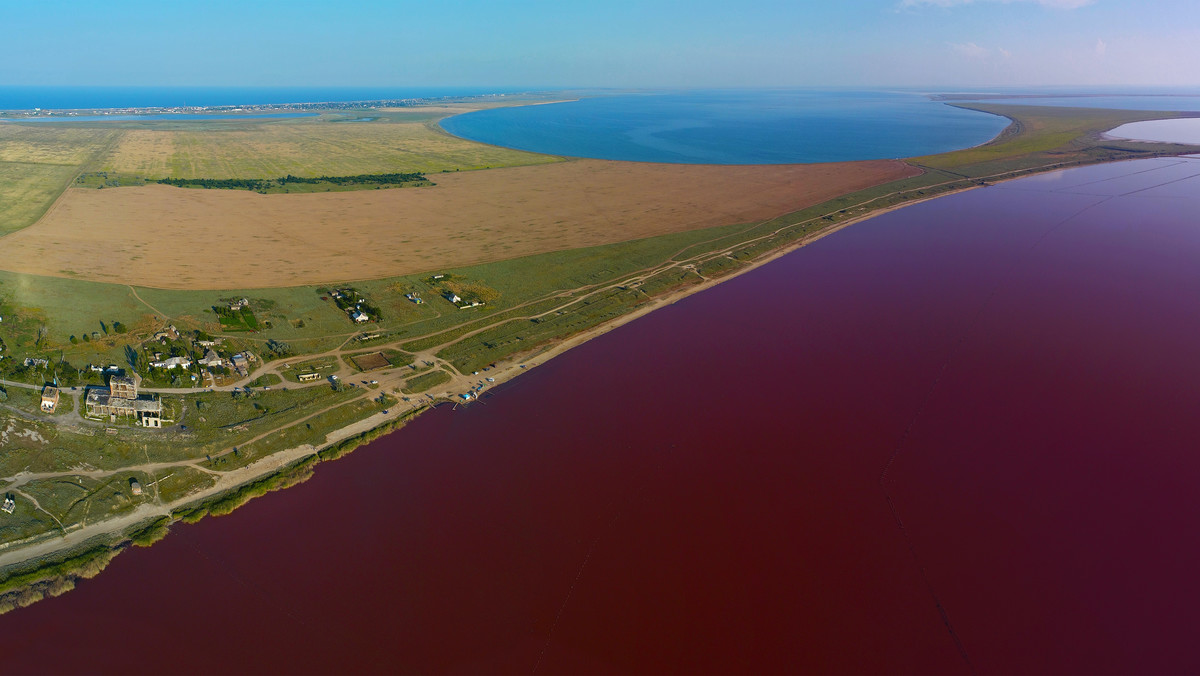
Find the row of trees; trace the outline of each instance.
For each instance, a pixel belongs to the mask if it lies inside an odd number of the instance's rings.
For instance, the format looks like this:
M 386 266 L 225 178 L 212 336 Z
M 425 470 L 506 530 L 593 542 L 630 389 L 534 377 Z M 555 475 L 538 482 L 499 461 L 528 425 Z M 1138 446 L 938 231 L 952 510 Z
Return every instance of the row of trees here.
M 426 176 L 420 173 L 385 173 L 342 176 L 299 177 L 291 175 L 274 179 L 247 179 L 169 178 L 159 179 L 157 183 L 179 187 L 195 187 L 209 189 L 240 189 L 258 191 L 263 191 L 292 184 L 316 184 L 353 185 L 357 184 L 380 185 L 398 185 L 410 183 L 428 182 Z

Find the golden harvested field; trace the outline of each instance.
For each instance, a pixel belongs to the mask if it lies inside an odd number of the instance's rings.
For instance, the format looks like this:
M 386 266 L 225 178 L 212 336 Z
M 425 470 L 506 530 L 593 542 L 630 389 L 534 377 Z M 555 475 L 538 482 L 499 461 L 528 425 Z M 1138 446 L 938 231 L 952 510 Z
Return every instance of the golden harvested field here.
M 436 121 L 449 113 L 413 107 L 402 113 L 361 113 L 365 117 L 380 117 L 374 122 L 333 122 L 342 115 L 326 115 L 314 119 L 213 121 L 13 123 L 0 121 L 0 235 L 31 225 L 80 172 L 103 172 L 148 178 L 274 178 L 288 175 L 307 176 L 419 172 L 433 174 L 449 171 L 549 163 L 560 158 L 489 146 L 453 137 L 436 127 Z
M 435 173 L 450 170 L 538 164 L 556 161 L 554 157 L 489 146 L 453 137 L 441 131 L 429 120 L 394 121 L 402 116 L 370 122 L 334 122 L 326 120 L 294 120 L 254 124 L 241 123 L 221 125 L 191 123 L 196 129 L 127 128 L 113 151 L 101 161 L 103 170 L 152 178 L 272 178 L 286 176 L 326 176 L 405 172 Z
M 553 164 L 435 175 L 433 187 L 323 193 L 263 195 L 247 191 L 187 189 L 158 185 L 99 190 L 71 188 L 37 224 L 0 239 L 0 269 L 175 289 L 211 289 L 291 286 L 385 277 L 627 240 L 725 224 L 760 221 L 809 206 L 844 193 L 920 173 L 900 160 L 808 165 L 744 166 L 676 165 L 579 160 Z
M 18 124 L 10 123 L 0 123 L 0 162 L 9 162 L 82 165 L 120 134 L 120 130 L 90 127 L 68 127 L 63 125 L 41 124 Z

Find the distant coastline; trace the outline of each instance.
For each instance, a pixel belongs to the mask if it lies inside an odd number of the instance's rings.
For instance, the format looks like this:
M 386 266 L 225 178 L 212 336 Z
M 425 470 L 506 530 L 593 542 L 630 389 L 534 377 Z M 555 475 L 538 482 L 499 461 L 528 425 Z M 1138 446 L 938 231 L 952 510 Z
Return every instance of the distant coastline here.
M 436 90 L 432 89 L 394 90 L 394 95 L 379 89 L 307 88 L 303 89 L 241 88 L 207 89 L 138 88 L 56 88 L 0 87 L 0 119 L 18 119 L 36 117 L 74 117 L 86 115 L 146 115 L 179 114 L 254 113 L 293 111 L 346 110 L 410 107 L 442 103 L 543 100 L 553 93 L 549 90 L 503 91 L 464 88 Z

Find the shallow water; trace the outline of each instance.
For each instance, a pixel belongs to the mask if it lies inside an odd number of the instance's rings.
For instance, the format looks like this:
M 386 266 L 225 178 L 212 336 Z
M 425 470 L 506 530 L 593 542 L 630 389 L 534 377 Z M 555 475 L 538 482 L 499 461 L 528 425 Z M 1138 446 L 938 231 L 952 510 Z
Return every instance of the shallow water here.
M 231 515 L 175 528 L 165 542 L 120 556 L 106 572 L 67 595 L 0 618 L 0 647 L 9 671 L 127 671 L 134 662 L 167 671 L 669 672 L 1196 672 L 1200 663 L 1191 643 L 1200 628 L 1200 501 L 1200 418 L 1192 410 L 1200 395 L 1200 228 L 1200 159 L 1155 159 L 1061 171 L 940 198 L 859 223 L 734 280 L 677 303 L 581 346 L 463 408 L 441 408 L 337 462 L 322 465 L 309 483 L 260 499 Z
M 1116 138 L 1157 142 L 1191 144 L 1200 144 L 1200 118 L 1183 118 L 1185 119 L 1154 120 L 1124 124 L 1106 133 L 1109 136 Z
M 986 143 L 1010 123 L 1005 118 L 948 106 L 914 93 L 836 90 L 746 90 L 626 95 L 588 98 L 571 102 L 486 110 L 447 118 L 440 123 L 449 133 L 482 142 L 541 153 L 615 160 L 677 163 L 760 164 L 827 162 L 910 157 L 953 150 Z

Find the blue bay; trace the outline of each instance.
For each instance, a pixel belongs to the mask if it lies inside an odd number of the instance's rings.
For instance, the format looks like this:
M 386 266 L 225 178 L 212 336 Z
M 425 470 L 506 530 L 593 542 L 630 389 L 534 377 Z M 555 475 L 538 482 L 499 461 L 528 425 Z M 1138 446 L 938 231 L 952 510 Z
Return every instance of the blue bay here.
M 1009 124 L 1005 118 L 946 105 L 914 93 L 833 90 L 772 90 L 768 91 L 711 91 L 603 96 L 562 103 L 491 109 L 448 118 L 440 124 L 450 133 L 476 141 L 547 154 L 615 160 L 704 164 L 772 164 L 846 161 L 921 156 L 987 143 Z

